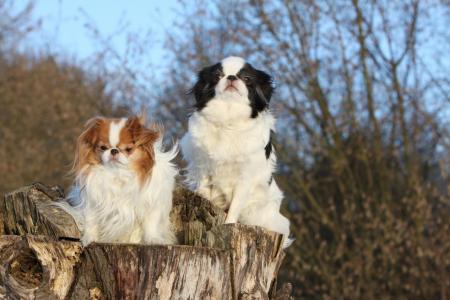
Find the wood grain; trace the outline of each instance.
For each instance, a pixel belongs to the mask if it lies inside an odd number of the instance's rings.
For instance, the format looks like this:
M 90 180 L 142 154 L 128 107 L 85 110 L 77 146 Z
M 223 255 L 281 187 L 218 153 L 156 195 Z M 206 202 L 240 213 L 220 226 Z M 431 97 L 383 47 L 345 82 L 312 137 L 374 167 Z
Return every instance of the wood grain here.
M 175 191 L 171 222 L 181 245 L 168 246 L 128 244 L 92 244 L 83 249 L 79 241 L 80 233 L 71 216 L 58 208 L 48 205 L 64 197 L 62 191 L 56 187 L 47 187 L 41 184 L 32 184 L 6 195 L 0 202 L 1 221 L 7 235 L 0 235 L 0 299 L 280 299 L 289 299 L 293 287 L 286 283 L 280 290 L 276 291 L 276 276 L 284 256 L 282 249 L 282 238 L 279 234 L 257 227 L 238 224 L 223 224 L 226 214 L 208 201 L 185 189 L 179 188 Z

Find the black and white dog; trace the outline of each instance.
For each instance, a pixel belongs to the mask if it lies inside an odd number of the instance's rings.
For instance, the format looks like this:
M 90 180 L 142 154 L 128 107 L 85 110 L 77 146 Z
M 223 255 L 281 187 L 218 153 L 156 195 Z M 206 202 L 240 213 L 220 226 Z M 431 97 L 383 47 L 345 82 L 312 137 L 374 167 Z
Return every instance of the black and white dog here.
M 183 156 L 188 163 L 187 178 L 190 188 L 220 207 L 228 211 L 226 223 L 240 222 L 249 225 L 257 225 L 285 235 L 284 247 L 288 247 L 292 241 L 288 239 L 290 221 L 279 212 L 283 195 L 272 176 L 276 166 L 276 157 L 271 144 L 271 133 L 274 129 L 275 120 L 268 108 L 273 91 L 272 78 L 266 73 L 256 69 L 240 57 L 228 57 L 219 63 L 205 68 L 199 72 L 198 79 L 192 91 L 196 99 L 195 112 L 189 117 L 189 129 L 181 141 Z

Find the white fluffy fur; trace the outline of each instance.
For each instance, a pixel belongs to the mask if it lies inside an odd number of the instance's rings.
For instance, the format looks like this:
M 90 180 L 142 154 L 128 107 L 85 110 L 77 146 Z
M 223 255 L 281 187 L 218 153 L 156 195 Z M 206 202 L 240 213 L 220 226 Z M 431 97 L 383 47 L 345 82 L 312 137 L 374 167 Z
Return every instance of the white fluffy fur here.
M 265 228 L 285 235 L 285 247 L 289 246 L 292 241 L 288 239 L 289 233 L 289 220 L 282 215 L 279 211 L 283 195 L 275 181 L 270 181 L 276 165 L 276 157 L 273 151 L 267 160 L 264 149 L 270 138 L 270 131 L 274 130 L 275 120 L 269 111 L 264 111 L 256 118 L 250 118 L 251 110 L 246 92 L 223 90 L 220 81 L 216 88 L 216 96 L 200 111 L 194 112 L 189 119 L 189 129 L 181 141 L 182 154 L 188 163 L 187 170 L 187 181 L 190 188 L 224 209 L 229 209 L 225 223 L 240 222 L 244 224 L 261 226 Z M 223 63 L 225 76 L 236 74 L 243 65 L 243 61 L 233 57 L 228 63 Z M 229 65 L 231 60 L 233 65 Z
M 172 232 L 169 217 L 172 206 L 172 192 L 174 187 L 177 170 L 171 161 L 177 154 L 177 145 L 168 152 L 163 152 L 161 139 L 154 144 L 155 162 L 150 178 L 141 187 L 136 173 L 123 164 L 100 164 L 91 168 L 85 176 L 79 176 L 76 180 L 68 197 L 68 201 L 73 207 L 64 206 L 74 217 L 83 234 L 82 239 L 83 246 L 93 242 L 111 242 L 157 244 L 171 244 L 175 242 L 175 238 Z

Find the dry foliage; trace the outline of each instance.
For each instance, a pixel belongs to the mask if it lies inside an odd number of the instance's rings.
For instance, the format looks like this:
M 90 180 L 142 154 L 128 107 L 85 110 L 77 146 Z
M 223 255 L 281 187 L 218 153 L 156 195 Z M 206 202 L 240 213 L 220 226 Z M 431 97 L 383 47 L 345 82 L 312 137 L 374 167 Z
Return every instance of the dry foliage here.
M 0 194 L 31 182 L 38 181 L 66 186 L 70 179 L 65 176 L 69 170 L 73 158 L 75 139 L 80 133 L 86 120 L 98 114 L 110 115 L 114 113 L 110 97 L 104 93 L 105 85 L 101 79 L 92 79 L 77 66 L 58 62 L 51 57 L 41 57 L 33 58 L 17 55 L 12 58 L 1 61 L 0 74 L 0 104 L 2 108 L 0 112 L 0 172 L 3 176 L 0 182 Z
M 86 120 L 98 114 L 113 115 L 120 110 L 113 103 L 112 96 L 106 92 L 106 81 L 85 71 L 80 63 L 65 61 L 52 54 L 19 54 L 17 48 L 30 31 L 39 29 L 39 22 L 32 17 L 33 2 L 29 2 L 21 11 L 13 1 L 0 1 L 0 157 L 0 194 L 32 182 L 39 181 L 67 186 L 70 180 L 66 175 L 69 170 L 73 157 L 75 140 Z
M 126 106 L 114 101 L 112 93 L 108 91 L 107 79 L 96 73 L 87 70 L 84 63 L 62 59 L 62 55 L 50 53 L 32 53 L 22 54 L 17 49 L 30 33 L 38 30 L 41 22 L 33 17 L 33 0 L 21 7 L 12 0 L 0 1 L 0 168 L 0 195 L 29 183 L 39 181 L 67 187 L 71 180 L 67 175 L 72 163 L 76 137 L 81 133 L 84 123 L 95 115 L 121 115 L 127 110 Z

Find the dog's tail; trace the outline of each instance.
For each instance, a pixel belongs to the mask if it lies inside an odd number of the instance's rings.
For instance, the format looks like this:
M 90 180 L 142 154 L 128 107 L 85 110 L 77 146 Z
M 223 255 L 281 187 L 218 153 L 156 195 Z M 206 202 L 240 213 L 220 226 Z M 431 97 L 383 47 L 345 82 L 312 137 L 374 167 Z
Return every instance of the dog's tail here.
M 289 237 L 285 236 L 283 236 L 283 249 L 285 249 L 292 245 L 292 244 L 295 240 L 295 239 L 291 234 Z
M 75 185 L 72 188 L 70 192 L 66 198 L 54 203 L 50 204 L 52 206 L 57 207 L 63 210 L 70 215 L 71 215 L 77 225 L 78 229 L 82 232 L 84 229 L 84 219 L 82 211 L 84 204 L 81 196 L 80 198 L 81 189 Z
M 155 159 L 158 163 L 159 160 L 169 164 L 173 167 L 176 165 L 172 162 L 176 157 L 177 156 L 179 151 L 179 147 L 178 142 L 174 142 L 172 148 L 169 150 L 165 151 L 163 144 L 162 137 L 160 137 L 155 143 L 154 147 L 155 153 Z
M 155 156 L 155 164 L 152 173 L 150 184 L 151 197 L 157 202 L 161 211 L 165 211 L 164 215 L 168 216 L 172 208 L 172 193 L 175 186 L 175 178 L 178 174 L 178 170 L 174 161 L 174 160 L 178 154 L 178 144 L 176 141 L 170 150 L 165 150 L 162 144 L 162 137 L 154 144 Z M 168 219 L 160 221 L 160 227 L 159 229 L 161 233 L 160 239 L 158 239 L 158 243 L 168 244 L 172 244 L 176 243 L 176 238 L 171 227 L 170 220 Z

